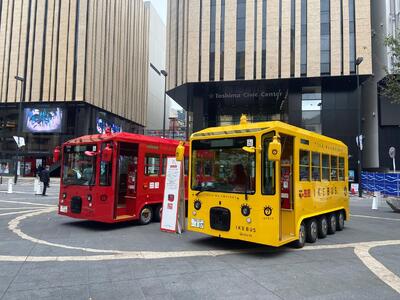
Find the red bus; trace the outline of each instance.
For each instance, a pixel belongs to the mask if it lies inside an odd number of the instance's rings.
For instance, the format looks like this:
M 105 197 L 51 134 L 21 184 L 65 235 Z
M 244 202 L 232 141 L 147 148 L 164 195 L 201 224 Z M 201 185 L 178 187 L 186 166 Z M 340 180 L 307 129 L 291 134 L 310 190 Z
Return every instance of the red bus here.
M 63 144 L 61 151 L 55 150 L 54 160 L 58 160 L 61 153 L 61 178 L 58 214 L 76 218 L 111 223 L 132 220 L 137 220 L 142 224 L 147 224 L 153 221 L 160 221 L 164 188 L 167 157 L 174 157 L 178 141 L 122 132 L 113 134 L 109 133 L 83 136 L 69 141 Z M 185 153 L 185 175 L 187 175 L 188 166 L 187 161 L 187 153 Z M 187 176 L 185 176 L 185 188 L 187 185 Z M 187 188 L 184 196 L 187 200 Z M 188 148 L 184 151 L 188 153 Z

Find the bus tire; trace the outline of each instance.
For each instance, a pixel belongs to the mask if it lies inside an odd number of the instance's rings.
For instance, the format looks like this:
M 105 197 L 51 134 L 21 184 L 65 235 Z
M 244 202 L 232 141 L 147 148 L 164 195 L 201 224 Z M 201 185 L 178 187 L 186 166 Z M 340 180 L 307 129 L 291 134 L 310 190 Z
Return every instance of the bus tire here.
M 305 244 L 306 240 L 306 228 L 304 222 L 302 222 L 300 226 L 299 233 L 299 239 L 293 242 L 293 246 L 296 248 L 303 248 Z
M 151 207 L 149 206 L 145 206 L 141 209 L 139 219 L 140 224 L 145 225 L 149 224 L 152 221 L 153 217 L 153 211 Z
M 334 213 L 332 213 L 328 215 L 328 234 L 334 234 L 336 231 L 336 214 Z
M 309 243 L 315 243 L 317 239 L 318 233 L 318 227 L 316 219 L 313 218 L 308 221 L 306 227 L 306 241 Z
M 325 215 L 324 215 L 320 217 L 318 223 L 318 238 L 320 238 L 321 239 L 326 237 L 328 232 L 328 223 L 327 219 Z
M 343 211 L 339 211 L 338 213 L 337 211 L 336 218 L 336 230 L 338 231 L 342 231 L 344 227 L 344 215 Z
M 161 221 L 162 211 L 162 205 L 158 205 L 155 207 L 154 214 L 154 220 L 155 222 L 159 222 Z

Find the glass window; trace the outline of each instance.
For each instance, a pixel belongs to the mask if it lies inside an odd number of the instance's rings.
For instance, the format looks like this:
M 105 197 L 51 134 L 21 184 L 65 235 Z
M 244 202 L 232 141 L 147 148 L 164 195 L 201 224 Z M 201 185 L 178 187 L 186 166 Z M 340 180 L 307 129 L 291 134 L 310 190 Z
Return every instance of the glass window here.
M 93 185 L 95 184 L 97 149 L 97 145 L 77 145 L 73 146 L 65 146 L 64 149 L 63 175 L 62 178 L 64 185 Z
M 308 88 L 304 88 L 302 95 L 302 127 L 308 130 L 315 131 L 313 132 L 321 133 L 321 109 L 322 105 L 321 88 L 319 87 L 312 87 Z
M 236 29 L 236 79 L 245 79 L 245 51 L 246 29 L 246 0 L 237 0 Z
M 209 53 L 210 51 L 209 64 L 209 80 L 214 82 L 215 78 L 215 42 L 216 30 L 215 32 L 216 26 L 216 0 L 211 0 L 210 3 L 210 48 Z
M 241 148 L 250 145 L 255 145 L 255 137 L 242 137 L 240 138 L 210 139 L 211 140 L 196 140 L 192 142 L 192 161 L 191 186 L 193 190 L 204 191 L 210 191 L 230 193 L 255 193 L 255 154 L 246 152 Z
M 331 156 L 331 180 L 333 181 L 337 181 L 338 179 L 337 166 L 338 168 L 337 162 L 338 164 L 337 156 Z
M 268 160 L 268 151 L 269 143 L 272 142 L 273 138 L 273 133 L 268 133 L 265 138 L 263 147 L 264 151 L 263 160 L 263 168 L 262 173 L 263 171 L 262 180 L 262 193 L 267 195 L 271 195 L 275 194 L 275 162 L 273 161 Z
M 339 157 L 339 181 L 343 181 L 345 180 L 344 176 L 344 172 L 345 166 L 344 159 L 343 157 Z
M 307 72 L 307 0 L 301 0 L 301 63 L 300 61 L 301 67 L 301 76 L 305 76 Z
M 309 181 L 310 179 L 310 152 L 305 150 L 300 150 L 300 154 L 299 158 L 300 158 L 299 164 L 300 166 L 300 170 L 299 177 L 300 181 Z
M 330 169 L 329 159 L 329 155 L 325 154 L 322 154 L 322 180 L 326 180 L 329 181 L 330 179 L 329 171 Z
M 320 173 L 320 153 L 313 152 L 312 155 L 312 180 L 315 181 L 320 181 L 321 178 Z
M 145 159 L 145 175 L 150 176 L 158 176 L 160 171 L 160 156 L 156 154 L 146 154 Z

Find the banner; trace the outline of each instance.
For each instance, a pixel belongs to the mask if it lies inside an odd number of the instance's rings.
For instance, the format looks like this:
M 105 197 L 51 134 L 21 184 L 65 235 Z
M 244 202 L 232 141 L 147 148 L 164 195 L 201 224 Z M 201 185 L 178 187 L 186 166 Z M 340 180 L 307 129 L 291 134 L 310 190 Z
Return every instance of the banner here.
M 180 233 L 184 228 L 184 218 L 178 218 L 178 212 L 179 206 L 183 206 L 184 197 L 183 192 L 183 161 L 177 161 L 175 157 L 168 157 L 167 160 L 167 166 L 165 182 L 165 188 L 164 193 L 162 214 L 161 223 L 161 230 L 171 232 L 176 232 Z

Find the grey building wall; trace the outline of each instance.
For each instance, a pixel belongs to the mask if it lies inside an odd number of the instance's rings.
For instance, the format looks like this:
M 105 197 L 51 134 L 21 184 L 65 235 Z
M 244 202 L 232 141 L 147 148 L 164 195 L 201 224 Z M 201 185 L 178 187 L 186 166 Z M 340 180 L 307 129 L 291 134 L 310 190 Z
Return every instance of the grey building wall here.
M 150 2 L 144 2 L 149 11 L 149 69 L 148 80 L 149 84 L 148 89 L 148 94 L 147 117 L 146 129 L 151 130 L 157 130 L 162 128 L 163 109 L 164 99 L 164 77 L 160 72 L 161 70 L 165 70 L 166 52 L 166 27 L 165 25 Z M 167 127 L 170 108 L 170 97 L 167 96 L 165 117 Z

